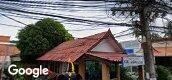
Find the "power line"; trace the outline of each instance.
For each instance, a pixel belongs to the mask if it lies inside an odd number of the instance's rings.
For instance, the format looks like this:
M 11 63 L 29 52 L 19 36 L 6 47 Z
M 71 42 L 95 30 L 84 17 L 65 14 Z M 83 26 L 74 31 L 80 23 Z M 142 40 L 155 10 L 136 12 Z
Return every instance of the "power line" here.
M 29 15 L 20 14 L 11 12 L 6 12 L 11 14 L 9 14 L 3 13 L 9 16 L 17 17 L 22 18 L 32 19 L 36 20 L 40 20 L 46 17 L 39 17 L 38 19 L 38 16 L 33 16 L 33 17 Z M 59 21 L 66 24 L 78 25 L 89 26 L 94 26 L 90 24 L 85 25 L 87 24 L 85 24 L 73 23 L 69 21 L 68 22 L 64 21 Z M 53 18 L 55 19 L 53 20 L 59 20 L 57 19 Z
M 103 28 L 88 28 L 86 29 L 67 29 L 67 31 L 83 31 L 92 30 L 105 29 Z M 24 27 L 13 25 L 6 24 L 0 23 L 0 25 L 2 25 L 10 27 L 14 27 L 23 29 Z
M 117 25 L 121 26 L 132 27 L 132 24 L 122 23 L 109 23 L 112 25 Z M 154 26 L 149 26 L 155 28 L 168 29 L 166 27 Z M 35 19 L 39 20 L 39 19 L 31 17 L 28 18 Z M 27 15 L 23 15 L 27 17 L 29 16 Z M 93 21 L 95 23 L 98 21 Z M 49 15 L 52 16 L 56 16 L 54 15 Z M 81 21 L 76 21 L 79 22 L 83 22 Z M 16 15 L 20 15 L 22 14 L 18 14 Z M 105 23 L 106 25 L 106 22 L 102 22 Z M 76 18 L 71 18 L 74 19 Z M 88 21 L 90 20 L 85 20 Z M 71 19 L 70 17 L 69 19 Z M 101 25 L 103 25 L 102 23 Z M 13 14 L 14 14 L 14 13 L 13 12 Z M 39 14 L 39 13 L 38 12 L 38 14 Z M 43 14 L 42 13 L 42 15 L 43 15 Z M 63 19 L 63 16 L 62 17 Z M 43 20 L 43 17 L 42 18 Z M 78 19 L 77 18 L 77 20 L 78 20 Z M 80 19 L 79 18 L 79 20 L 80 20 Z M 81 18 L 81 20 L 82 20 L 82 19 Z M 78 24 L 77 23 L 77 25 L 78 25 Z
M 0 25 L 2 25 L 10 27 L 22 28 L 24 28 L 24 27 L 13 25 L 6 24 L 0 23 Z
M 40 17 L 40 18 L 36 18 L 36 15 L 35 18 L 34 17 L 31 17 L 27 15 L 24 15 L 22 14 L 22 16 L 19 16 L 20 14 L 12 13 L 12 15 L 9 15 L 9 14 L 5 14 L 9 16 L 20 17 L 20 18 L 29 18 L 29 19 L 36 19 L 36 20 L 40 20 L 43 19 L 43 17 Z M 66 23 L 66 22 L 62 22 L 66 24 L 72 24 L 72 25 L 84 25 L 84 26 L 93 26 L 93 25 L 75 24 L 75 23 Z M 96 28 L 96 29 L 104 29 L 102 27 L 101 28 Z M 95 30 L 95 29 L 90 29 L 90 30 Z M 77 31 L 77 30 L 72 30 L 72 31 Z M 16 14 L 15 16 L 14 14 Z M 56 19 L 55 19 L 56 20 Z M 79 31 L 79 30 L 78 31 Z
M 125 26 L 132 26 L 132 25 L 125 23 L 117 23 L 105 22 L 99 21 L 89 20 L 76 18 L 63 16 L 56 15 L 43 13 L 32 12 L 30 11 L 19 10 L 15 9 L 5 8 L 0 7 L 0 9 L 4 10 L 8 10 L 13 11 L 25 13 L 39 15 L 48 16 L 60 18 L 65 19 L 71 20 L 75 20 L 77 22 L 83 22 L 94 23 L 108 25 L 112 25 Z
M 72 11 L 74 10 L 75 11 L 103 11 L 105 10 L 100 10 L 101 6 L 103 5 L 100 5 L 100 7 L 97 6 L 93 6 L 89 5 L 88 6 L 82 5 L 77 5 L 71 4 L 73 5 L 69 4 L 66 4 L 62 3 L 57 4 L 52 6 L 51 4 L 45 5 L 40 4 L 40 2 L 36 3 L 28 4 L 27 2 L 23 3 L 19 2 L 15 2 L 11 1 L 12 2 L 6 1 L 0 1 L 0 3 L 7 4 L 8 5 L 9 4 L 10 5 L 19 6 L 27 8 L 37 8 L 41 9 L 54 10 L 63 10 L 64 11 L 65 10 Z M 87 10 L 83 10 L 83 8 L 82 7 L 87 8 L 87 7 L 92 8 L 90 7 L 95 8 L 91 10 L 89 10 L 85 9 Z M 72 9 L 71 7 L 81 8 L 80 9 L 80 10 L 73 9 L 73 10 Z M 61 7 L 62 6 L 66 6 L 61 8 L 64 8 L 62 9 L 58 8 Z M 99 8 L 97 10 L 94 9 L 97 7 Z M 70 7 L 65 7 L 68 6 Z M 81 7 L 77 7 L 80 6 L 81 6 Z M 58 5 L 60 4 L 60 6 Z M 71 9 L 68 9 L 69 8 Z
M 97 28 L 93 29 L 84 29 L 72 30 L 66 30 L 69 31 L 80 31 L 89 30 L 93 30 L 104 29 L 102 28 Z M 8 26 L 11 27 L 24 28 L 24 27 L 19 26 L 11 25 L 0 23 L 0 25 Z M 128 34 L 122 34 L 117 36 L 113 36 L 116 38 L 129 35 L 133 33 L 126 33 Z M 122 32 L 118 32 L 121 33 L 125 32 L 124 31 L 120 31 Z M 118 34 L 117 32 L 117 34 L 113 34 L 113 35 L 117 35 Z M 76 37 L 71 37 L 72 38 L 78 38 Z M 70 36 L 64 36 L 66 37 L 70 37 Z
M 28 25 L 24 23 L 15 19 L 8 16 L 4 14 L 0 13 L 1 15 L 14 21 L 24 25 Z
M 96 2 L 95 4 L 93 2 L 91 6 L 90 3 L 88 3 L 89 5 L 83 5 L 83 4 L 79 3 L 78 6 L 76 2 L 75 4 L 71 4 L 71 2 L 67 2 L 66 0 L 65 2 L 54 2 L 52 3 L 52 2 L 41 2 L 41 1 L 39 1 L 37 2 L 37 1 L 31 2 L 31 1 L 17 1 L 16 3 L 15 1 L 0 1 L 1 3 L 6 3 L 6 4 L 8 3 L 9 4 L 9 3 L 13 3 L 13 4 L 15 3 L 15 4 L 26 4 L 26 5 L 30 5 L 30 6 L 45 6 L 45 7 L 53 7 L 58 5 L 62 5 L 62 6 L 72 6 L 72 7 L 99 7 L 100 8 L 102 6 L 102 4 L 97 4 Z M 28 3 L 31 3 L 31 4 L 28 4 Z M 72 2 L 74 2 L 72 1 Z M 102 2 L 103 3 L 103 2 Z M 84 3 L 85 4 L 85 3 Z M 34 4 L 34 5 L 33 4 Z M 94 4 L 94 5 L 93 4 Z M 51 5 L 51 6 L 50 6 Z
M 157 28 L 158 28 L 158 27 L 157 26 Z M 160 28 L 160 27 L 159 26 L 159 28 Z
M 133 29 L 131 28 L 128 29 L 120 32 L 119 33 L 115 33 L 114 35 L 121 34 L 131 30 Z
M 122 26 L 131 27 L 132 25 L 131 24 L 123 23 L 115 23 L 107 22 L 97 21 L 89 20 L 74 18 L 72 17 L 60 16 L 50 14 L 42 13 L 37 13 L 23 10 L 12 9 L 8 8 L 8 9 L 4 9 L 6 10 L 11 10 L 19 12 L 27 13 L 31 14 L 42 15 L 47 16 L 56 17 L 64 19 L 73 20 L 77 22 L 81 22 L 90 24 L 91 23 L 89 22 L 98 24 L 103 25 L 115 25 Z M 5 8 L 0 8 L 2 9 L 5 10 L 3 9 Z M 154 27 L 153 25 L 152 27 Z
M 113 37 L 117 38 L 130 35 L 134 33 L 132 32 L 130 33 L 123 34 L 116 36 Z

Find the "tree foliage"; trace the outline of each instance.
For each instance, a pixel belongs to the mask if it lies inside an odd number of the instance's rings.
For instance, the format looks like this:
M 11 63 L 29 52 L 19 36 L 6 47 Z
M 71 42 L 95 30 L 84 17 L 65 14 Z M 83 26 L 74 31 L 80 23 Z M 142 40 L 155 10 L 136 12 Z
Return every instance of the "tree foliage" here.
M 49 18 L 46 18 L 39 21 L 34 24 L 27 25 L 24 29 L 20 30 L 19 34 L 18 32 L 18 37 L 19 41 L 17 43 L 17 47 L 20 49 L 21 53 L 21 58 L 24 60 L 34 60 L 38 57 L 42 55 L 49 50 L 53 48 L 63 42 L 68 40 L 73 39 L 71 34 L 69 34 L 67 30 L 65 30 L 64 26 L 60 23 Z
M 100 64 L 96 61 L 88 61 L 86 62 L 87 66 L 87 70 L 88 68 L 87 73 L 87 77 L 86 75 L 87 79 L 88 80 L 101 80 L 101 68 Z
M 138 38 L 142 35 L 143 35 L 140 29 L 136 28 L 131 28 L 132 31 L 134 36 L 137 38 Z M 162 37 L 156 32 L 152 31 L 150 35 L 151 35 L 151 39 L 154 40 L 161 39 Z
M 171 14 L 172 7 L 171 3 L 172 3 L 170 0 L 114 0 L 115 4 L 113 8 L 111 8 L 112 14 L 112 15 L 120 17 L 119 16 L 125 17 L 131 19 L 130 22 L 133 26 L 131 27 L 134 29 L 132 29 L 135 36 L 136 37 L 145 36 L 146 30 L 144 30 L 144 26 L 140 24 L 144 22 L 139 20 L 144 17 L 140 17 L 143 13 L 144 15 L 143 11 L 145 11 L 145 18 L 150 26 L 151 24 L 151 23 L 155 21 L 156 18 L 164 18 L 167 14 Z M 164 31 L 166 28 L 163 29 L 162 27 L 160 28 L 161 27 L 151 26 L 153 27 L 149 27 L 149 29 L 151 33 L 152 34 L 156 34 L 158 30 L 160 33 L 164 33 Z
M 163 66 L 158 66 L 156 70 L 158 75 L 158 76 L 157 80 L 172 80 L 172 75 L 169 69 Z
M 121 80 L 134 80 L 130 77 L 132 76 L 126 73 L 130 71 L 129 70 L 121 67 L 121 71 L 120 76 L 121 76 Z
M 165 36 L 168 36 L 166 37 L 172 38 L 172 21 L 169 21 L 167 25 L 167 28 Z

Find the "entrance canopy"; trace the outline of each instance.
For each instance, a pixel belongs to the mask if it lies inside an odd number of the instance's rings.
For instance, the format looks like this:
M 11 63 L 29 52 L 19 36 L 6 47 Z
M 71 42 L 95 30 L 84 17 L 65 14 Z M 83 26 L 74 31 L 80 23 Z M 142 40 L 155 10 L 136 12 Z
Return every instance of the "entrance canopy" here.
M 83 56 L 89 56 L 97 58 L 104 59 L 110 61 L 121 61 L 123 56 L 126 56 L 123 49 L 120 44 L 116 41 L 112 34 L 110 30 L 108 30 L 108 31 L 100 33 L 86 37 L 77 39 L 64 42 L 53 49 L 46 53 L 42 56 L 37 59 L 37 60 L 46 61 L 51 61 L 68 62 L 74 62 L 78 59 Z

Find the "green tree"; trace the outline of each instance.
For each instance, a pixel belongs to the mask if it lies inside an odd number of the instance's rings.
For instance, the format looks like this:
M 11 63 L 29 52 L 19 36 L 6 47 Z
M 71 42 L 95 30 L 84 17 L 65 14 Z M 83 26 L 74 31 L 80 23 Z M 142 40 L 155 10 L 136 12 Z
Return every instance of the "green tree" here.
M 166 37 L 172 38 L 172 21 L 169 21 L 167 25 L 167 28 L 165 36 L 168 36 Z
M 17 46 L 20 50 L 21 52 L 21 56 L 22 60 L 31 61 L 29 60 L 34 60 L 38 57 L 42 55 L 46 52 L 63 42 L 68 40 L 73 39 L 71 34 L 68 33 L 68 32 L 61 23 L 49 18 L 45 18 L 37 22 L 38 23 L 28 25 L 18 33 L 18 37 L 19 41 L 17 42 Z

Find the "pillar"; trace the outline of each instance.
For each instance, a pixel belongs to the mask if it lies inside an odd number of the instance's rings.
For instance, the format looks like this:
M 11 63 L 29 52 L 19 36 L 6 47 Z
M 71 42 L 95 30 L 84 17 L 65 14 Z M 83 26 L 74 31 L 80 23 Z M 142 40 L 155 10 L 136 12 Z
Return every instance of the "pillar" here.
M 139 66 L 138 67 L 139 79 L 140 80 L 144 80 L 144 70 L 142 65 L 141 65 Z
M 110 78 L 109 67 L 110 66 L 104 63 L 102 63 L 102 80 L 110 80 Z
M 63 72 L 63 70 L 62 63 L 59 63 L 59 73 L 62 74 Z
M 86 68 L 86 64 L 84 60 L 80 60 L 82 61 L 79 63 L 78 69 L 79 67 L 78 73 L 81 75 L 82 79 L 83 80 L 85 80 L 85 74 L 86 70 L 85 72 Z
M 116 75 L 116 79 L 114 80 L 120 80 L 120 67 L 119 63 L 115 63 L 116 72 L 115 77 Z

